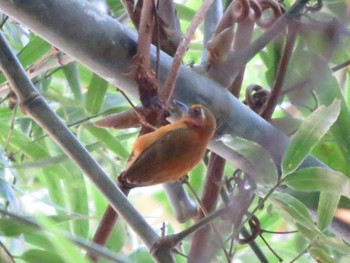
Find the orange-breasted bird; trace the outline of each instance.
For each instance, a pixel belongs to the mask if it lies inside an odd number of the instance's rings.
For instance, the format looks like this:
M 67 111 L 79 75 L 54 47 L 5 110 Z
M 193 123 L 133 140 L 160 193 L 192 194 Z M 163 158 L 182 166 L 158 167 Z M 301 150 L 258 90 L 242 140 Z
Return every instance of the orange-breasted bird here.
M 128 188 L 143 186 L 147 186 L 162 183 L 175 181 L 186 174 L 203 158 L 209 141 L 215 132 L 216 126 L 216 121 L 212 113 L 204 106 L 197 104 L 189 107 L 179 101 L 173 100 L 177 107 L 181 110 L 183 114 L 181 119 L 175 123 L 164 126 L 152 132 L 139 137 L 134 145 L 133 152 L 133 156 L 127 165 L 125 169 L 118 178 L 119 183 Z

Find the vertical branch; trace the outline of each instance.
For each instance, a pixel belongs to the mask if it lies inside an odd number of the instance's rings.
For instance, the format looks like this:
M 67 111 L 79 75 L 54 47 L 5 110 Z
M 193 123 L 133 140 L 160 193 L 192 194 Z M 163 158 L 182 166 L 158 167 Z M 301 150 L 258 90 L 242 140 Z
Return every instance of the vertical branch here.
M 235 41 L 234 42 L 234 50 L 238 52 L 243 49 L 250 44 L 254 26 L 254 22 L 249 19 L 249 17 L 246 18 L 246 19 L 237 25 Z M 244 76 L 245 68 L 245 64 L 239 72 L 236 78 L 228 89 L 235 97 L 239 98 L 241 88 Z
M 203 193 L 202 199 L 201 201 L 205 208 L 210 214 L 216 207 L 220 191 L 224 168 L 226 162 L 223 158 L 214 153 L 211 153 Z M 208 246 L 210 237 L 211 229 L 209 224 L 195 233 L 193 237 L 189 254 L 189 262 L 204 262 L 210 253 L 210 250 Z M 244 49 L 250 42 L 253 30 L 254 24 L 247 15 L 246 18 L 238 24 L 235 34 L 236 35 L 233 46 L 236 51 Z M 245 68 L 242 68 L 238 76 L 228 90 L 237 97 L 239 96 L 244 74 Z M 201 211 L 198 216 L 199 219 L 204 217 L 204 215 Z M 229 27 L 229 23 L 224 25 Z M 229 20 L 226 17 L 225 20 Z M 225 23 L 221 21 L 220 23 Z
M 223 14 L 222 0 L 214 0 L 207 12 L 204 19 L 204 30 L 203 35 L 204 33 L 203 45 L 203 49 L 201 61 L 203 63 L 207 62 L 208 57 L 207 44 L 209 40 L 210 40 L 214 33 L 217 25 L 221 18 Z
M 271 92 L 270 96 L 260 116 L 269 121 L 277 104 L 279 99 L 287 69 L 293 49 L 295 42 L 296 37 L 296 33 L 295 29 L 291 26 L 290 26 L 284 51 L 279 64 L 276 79 L 272 89 Z
M 150 51 L 152 40 L 152 35 L 154 23 L 154 13 L 155 11 L 154 0 L 144 0 L 142 8 L 139 28 L 138 33 L 139 37 L 137 47 L 137 53 L 135 59 L 135 67 L 134 69 L 135 79 L 138 85 L 139 94 L 142 105 L 146 108 L 151 108 L 155 104 L 157 96 L 157 89 L 158 85 L 156 77 L 154 72 L 151 67 L 150 58 Z
M 221 182 L 223 175 L 225 164 L 225 159 L 212 152 L 209 160 L 203 194 L 201 202 L 208 213 L 210 213 L 214 211 L 216 207 L 221 187 Z M 207 256 L 210 251 L 208 247 L 209 240 L 211 231 L 211 225 L 207 225 L 195 232 L 192 240 L 189 254 L 189 258 L 188 262 L 192 263 L 197 262 L 203 262 L 207 261 Z M 200 211 L 197 217 L 200 219 L 204 217 L 203 211 Z
M 141 14 L 139 29 L 139 36 L 137 48 L 137 53 L 135 59 L 135 67 L 134 69 L 135 79 L 138 85 L 140 100 L 145 108 L 150 108 L 154 102 L 154 100 L 157 96 L 157 82 L 155 74 L 151 67 L 150 58 L 150 52 L 154 22 L 154 14 L 155 8 L 153 0 L 145 0 L 143 3 Z M 93 238 L 94 242 L 100 245 L 105 245 L 119 216 L 109 204 L 98 227 Z M 146 120 L 154 125 L 155 121 L 154 114 L 151 113 L 151 117 L 146 115 Z M 140 136 L 152 130 L 144 125 L 140 132 Z M 130 190 L 120 185 L 119 186 L 123 192 L 127 197 Z M 94 255 L 89 254 L 90 259 L 96 263 L 98 259 Z M 149 120 L 153 119 L 153 121 Z
M 172 66 L 168 74 L 168 76 L 164 84 L 163 91 L 161 95 L 161 99 L 165 102 L 167 108 L 170 102 L 175 86 L 182 60 L 186 52 L 192 36 L 199 25 L 203 19 L 213 0 L 204 0 L 203 3 L 189 25 L 185 35 L 184 36 L 182 41 L 175 54 Z

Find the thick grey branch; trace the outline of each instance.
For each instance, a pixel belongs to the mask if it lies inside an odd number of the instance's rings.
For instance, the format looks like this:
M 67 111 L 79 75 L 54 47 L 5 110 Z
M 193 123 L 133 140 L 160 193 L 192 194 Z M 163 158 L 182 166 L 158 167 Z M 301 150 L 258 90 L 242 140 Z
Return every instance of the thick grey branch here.
M 115 210 L 123 217 L 150 249 L 159 238 L 155 231 L 150 227 L 144 219 L 128 201 L 124 195 L 116 185 L 107 175 L 84 147 L 80 143 L 73 134 L 67 127 L 51 109 L 28 78 L 22 66 L 7 44 L 5 38 L 0 33 L 0 67 L 17 95 L 21 108 L 28 114 L 50 135 L 62 149 L 79 167 L 90 179 L 97 187 Z M 171 254 L 169 253 L 158 257 L 158 262 L 171 262 Z M 162 261 L 164 258 L 169 261 Z

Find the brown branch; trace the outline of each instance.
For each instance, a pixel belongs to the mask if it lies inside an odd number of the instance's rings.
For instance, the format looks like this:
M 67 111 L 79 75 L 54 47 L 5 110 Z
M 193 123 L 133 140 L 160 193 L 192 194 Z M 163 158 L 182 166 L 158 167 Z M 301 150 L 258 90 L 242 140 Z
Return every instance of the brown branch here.
M 183 38 L 183 39 L 174 56 L 173 64 L 171 68 L 167 78 L 164 84 L 163 91 L 161 95 L 161 100 L 165 102 L 165 107 L 167 108 L 169 106 L 173 92 L 175 88 L 176 80 L 178 76 L 180 67 L 182 63 L 182 60 L 186 52 L 191 39 L 197 28 L 203 19 L 213 0 L 205 0 L 192 20 Z
M 269 98 L 260 116 L 269 121 L 271 117 L 278 103 L 278 102 L 283 85 L 284 80 L 287 70 L 288 65 L 293 49 L 296 37 L 296 33 L 294 29 L 295 28 L 289 27 L 289 32 L 286 43 L 285 47 L 284 52 L 281 58 L 278 69 L 276 79 Z
M 140 100 L 145 109 L 152 108 L 153 99 L 157 97 L 157 83 L 155 75 L 150 62 L 150 52 L 154 22 L 154 14 L 155 8 L 153 0 L 144 0 L 142 8 L 139 28 L 138 32 L 139 34 L 136 58 L 135 61 L 135 70 L 134 68 L 135 79 L 138 85 Z M 118 218 L 118 215 L 111 206 L 108 206 L 94 236 L 93 241 L 98 244 L 103 245 L 106 243 L 114 225 Z M 153 125 L 144 125 L 139 134 L 142 135 L 153 130 Z M 119 184 L 120 188 L 126 196 L 128 195 L 130 190 Z M 93 255 L 88 255 L 92 261 L 97 262 L 98 259 Z M 146 113 L 146 121 L 150 121 L 147 115 Z M 133 106 L 130 100 L 127 101 Z M 134 107 L 136 113 L 138 112 Z M 128 158 L 130 159 L 133 154 Z
M 158 11 L 158 17 L 157 26 L 153 28 L 152 37 L 152 42 L 155 46 L 159 43 L 159 48 L 171 56 L 173 56 L 181 41 L 181 37 L 182 35 L 179 20 L 176 13 L 175 8 L 173 1 L 157 1 Z M 136 29 L 139 29 L 141 23 L 141 14 L 143 7 L 143 0 L 138 0 L 135 7 L 135 0 L 122 0 L 123 3 Z
M 146 108 L 153 108 L 154 105 L 158 105 L 157 100 L 157 91 L 158 85 L 155 73 L 151 67 L 150 58 L 150 54 L 152 39 L 152 34 L 155 20 L 154 17 L 155 8 L 153 0 L 144 0 L 141 13 L 139 29 L 138 30 L 138 35 L 139 35 L 137 47 L 137 53 L 135 57 L 134 66 L 133 72 L 134 72 L 135 81 L 137 82 L 140 99 L 142 105 Z
M 254 26 L 254 23 L 248 18 L 243 21 L 237 25 L 236 34 L 236 36 L 234 42 L 234 50 L 238 51 L 243 49 L 247 46 L 248 46 L 251 40 L 252 35 Z M 233 82 L 228 89 L 235 97 L 239 98 L 241 88 L 244 76 L 245 68 L 245 66 L 243 66 L 239 73 L 237 77 Z
M 204 206 L 205 210 L 209 213 L 215 210 L 217 203 L 221 187 L 221 182 L 225 165 L 225 161 L 226 160 L 214 153 L 211 153 L 208 166 L 207 171 L 206 179 L 203 192 L 203 196 L 201 202 Z M 209 241 L 211 229 L 210 225 L 206 225 L 197 231 L 193 237 L 189 254 L 189 258 L 188 262 L 205 262 L 209 251 L 207 246 Z M 197 216 L 197 220 L 203 218 L 205 215 L 201 210 Z
M 115 224 L 119 217 L 119 214 L 109 205 L 108 205 L 101 221 L 97 229 L 93 238 L 93 242 L 102 246 L 104 246 L 108 240 L 108 239 Z M 130 191 L 130 189 L 128 189 L 118 184 L 119 187 L 126 197 L 127 197 Z M 88 252 L 87 256 L 94 262 L 98 262 L 98 258 L 93 254 L 89 254 Z M 148 132 L 146 132 L 147 127 L 143 127 L 140 132 L 139 135 L 140 136 Z M 132 154 L 129 157 L 129 161 L 132 156 Z
M 201 202 L 206 210 L 211 213 L 216 207 L 221 187 L 221 182 L 225 165 L 225 159 L 212 152 L 209 161 L 205 184 L 204 186 L 203 195 Z M 191 247 L 189 254 L 189 262 L 204 262 L 208 253 L 208 246 L 210 235 L 210 226 L 208 225 L 196 232 L 192 240 Z M 237 25 L 236 36 L 234 43 L 234 47 L 236 50 L 245 48 L 250 42 L 252 34 L 254 23 L 247 18 Z M 241 78 L 237 78 L 231 86 L 231 91 L 237 98 L 239 96 L 244 74 L 244 69 L 242 69 L 240 73 Z M 200 211 L 198 218 L 204 218 L 204 213 Z
M 141 14 L 140 20 L 140 24 L 138 30 L 137 56 L 142 57 L 143 61 L 143 65 L 147 68 L 150 68 L 150 51 L 152 40 L 152 35 L 154 23 L 154 13 L 155 9 L 154 2 L 153 0 L 143 0 L 143 4 Z
M 348 60 L 338 65 L 331 68 L 332 72 L 335 72 L 341 69 L 349 66 L 350 64 L 350 60 Z

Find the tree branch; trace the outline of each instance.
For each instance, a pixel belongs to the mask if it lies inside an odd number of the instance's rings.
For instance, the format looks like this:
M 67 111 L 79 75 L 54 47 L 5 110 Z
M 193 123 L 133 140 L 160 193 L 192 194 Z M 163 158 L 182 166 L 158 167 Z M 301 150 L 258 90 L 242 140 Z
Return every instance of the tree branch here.
M 85 174 L 92 181 L 114 209 L 123 217 L 150 249 L 159 238 L 155 231 L 150 227 L 144 219 L 128 201 L 124 195 L 117 186 L 113 183 L 95 160 L 91 156 L 84 146 L 83 147 L 73 134 L 56 114 L 51 109 L 27 77 L 23 68 L 18 60 L 11 50 L 2 34 L 0 34 L 0 67 L 11 85 L 17 96 L 21 109 L 33 118 L 77 165 Z M 172 263 L 172 257 L 170 253 L 165 253 L 161 255 L 156 255 L 158 262 L 165 262 L 161 260 L 168 260 Z

